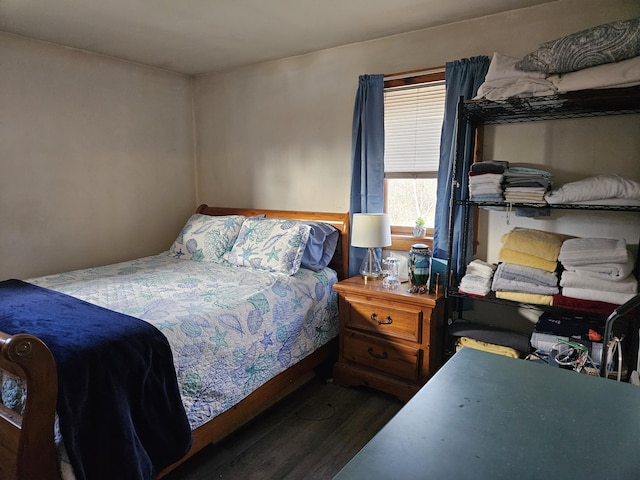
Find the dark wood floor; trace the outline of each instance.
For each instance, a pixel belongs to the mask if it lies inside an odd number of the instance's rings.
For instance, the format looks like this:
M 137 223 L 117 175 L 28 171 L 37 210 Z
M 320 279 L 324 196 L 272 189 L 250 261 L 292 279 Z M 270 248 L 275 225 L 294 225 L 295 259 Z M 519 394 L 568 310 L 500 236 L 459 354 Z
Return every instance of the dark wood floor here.
M 169 480 L 208 480 L 215 479 L 266 480 L 331 479 L 396 413 L 404 404 L 392 396 L 366 388 L 344 388 L 315 379 L 252 422 L 220 443 L 207 447 L 165 478 Z

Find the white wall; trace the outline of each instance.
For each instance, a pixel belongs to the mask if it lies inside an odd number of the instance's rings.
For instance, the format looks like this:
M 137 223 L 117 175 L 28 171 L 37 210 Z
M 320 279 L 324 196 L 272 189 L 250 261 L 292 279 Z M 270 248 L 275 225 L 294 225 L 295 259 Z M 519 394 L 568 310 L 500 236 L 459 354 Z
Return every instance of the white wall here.
M 351 128 L 354 99 L 359 75 L 366 73 L 393 73 L 443 65 L 448 61 L 498 51 L 506 55 L 520 57 L 536 48 L 542 42 L 598 24 L 640 15 L 640 4 L 634 0 L 565 0 L 522 10 L 322 51 L 307 55 L 255 65 L 223 73 L 197 76 L 195 83 L 199 201 L 221 205 L 333 211 L 346 211 L 349 207 Z
M 6 34 L 0 34 L 0 245 L 0 278 L 24 278 L 113 262 L 157 253 L 168 248 L 187 217 L 196 207 L 191 78 L 118 60 Z
M 198 201 L 219 205 L 326 211 L 348 211 L 349 204 L 352 111 L 359 75 L 367 73 L 395 73 L 444 65 L 448 61 L 484 54 L 490 56 L 495 51 L 514 57 L 521 57 L 537 48 L 539 44 L 587 28 L 612 21 L 640 16 L 640 3 L 636 0 L 562 0 L 557 2 L 483 18 L 318 52 L 303 56 L 250 66 L 225 73 L 196 76 L 194 89 L 197 133 Z M 568 120 L 559 129 L 538 124 L 520 131 L 506 127 L 488 128 L 484 157 L 538 163 L 550 168 L 560 182 L 616 169 L 618 173 L 640 180 L 640 148 L 638 115 L 606 120 L 606 128 L 584 121 L 589 127 Z M 582 235 L 623 235 L 637 244 L 640 223 L 636 214 L 616 214 L 606 219 L 578 214 L 579 222 L 564 213 L 555 215 L 549 227 L 527 220 L 521 222 L 532 227 Z M 540 312 L 516 309 L 496 312 L 486 304 L 464 314 L 467 318 L 528 331 Z M 495 261 L 500 235 L 521 221 L 512 218 L 510 226 L 497 214 L 489 219 L 483 214 L 480 232 L 480 256 Z M 626 139 L 614 147 L 599 144 L 598 140 L 607 137 Z
M 545 41 L 597 24 L 640 15 L 640 4 L 635 0 L 564 0 L 528 9 L 251 66 L 224 73 L 198 76 L 193 82 L 196 130 L 192 116 L 192 79 L 164 71 L 10 35 L 0 33 L 0 199 L 0 278 L 24 278 L 153 254 L 167 248 L 186 217 L 200 201 L 220 205 L 331 211 L 347 211 L 349 193 L 352 109 L 359 74 L 367 73 L 392 73 L 440 65 L 450 60 L 498 51 L 506 55 L 521 56 Z M 194 164 L 197 156 L 198 181 Z

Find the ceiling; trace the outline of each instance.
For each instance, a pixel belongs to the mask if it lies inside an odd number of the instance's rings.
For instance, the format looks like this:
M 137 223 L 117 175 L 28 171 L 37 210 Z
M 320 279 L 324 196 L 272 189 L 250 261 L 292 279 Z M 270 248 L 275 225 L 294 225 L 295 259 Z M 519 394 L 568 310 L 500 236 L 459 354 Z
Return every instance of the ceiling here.
M 549 2 L 551 0 L 0 0 L 0 30 L 54 43 L 108 55 L 185 74 L 195 74 L 228 69 L 248 64 L 303 54 L 318 50 L 456 22 Z

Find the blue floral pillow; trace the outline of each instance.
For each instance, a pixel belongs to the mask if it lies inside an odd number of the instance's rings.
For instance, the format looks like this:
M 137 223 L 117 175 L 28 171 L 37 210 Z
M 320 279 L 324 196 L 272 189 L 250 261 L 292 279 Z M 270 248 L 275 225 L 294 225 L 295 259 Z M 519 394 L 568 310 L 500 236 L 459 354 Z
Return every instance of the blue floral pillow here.
M 177 258 L 203 262 L 221 262 L 232 248 L 244 221 L 245 217 L 240 215 L 220 216 L 213 216 L 198 214 L 194 214 L 189 219 L 170 249 L 169 254 Z
M 300 266 L 307 242 L 309 238 L 311 227 L 296 221 L 284 219 L 266 219 L 260 220 L 251 218 L 245 220 L 228 257 L 228 261 L 234 265 L 256 268 L 293 275 L 297 272 Z

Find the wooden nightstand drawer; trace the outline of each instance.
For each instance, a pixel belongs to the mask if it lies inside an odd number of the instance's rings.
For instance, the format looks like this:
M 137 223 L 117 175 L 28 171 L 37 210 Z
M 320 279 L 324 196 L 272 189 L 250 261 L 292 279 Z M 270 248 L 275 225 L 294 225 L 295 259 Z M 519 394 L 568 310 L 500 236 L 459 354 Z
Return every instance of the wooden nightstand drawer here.
M 398 304 L 392 305 L 373 302 L 365 298 L 354 296 L 346 296 L 346 300 L 350 306 L 350 314 L 346 323 L 346 327 L 366 330 L 387 336 L 420 343 L 421 339 L 421 330 L 423 311 L 419 306 Z
M 420 357 L 420 349 L 416 346 L 410 347 L 362 333 L 347 331 L 344 340 L 344 347 L 343 354 L 345 359 L 365 366 L 374 368 L 399 378 L 415 382 L 418 378 L 418 369 Z
M 339 296 L 340 330 L 339 334 L 340 350 L 338 362 L 334 365 L 334 378 L 337 384 L 343 386 L 366 385 L 395 395 L 405 402 L 437 371 L 442 361 L 442 341 L 444 322 L 444 298 L 440 295 L 410 293 L 408 288 L 401 287 L 394 289 L 383 288 L 382 281 L 366 281 L 359 275 L 336 283 L 333 287 Z

